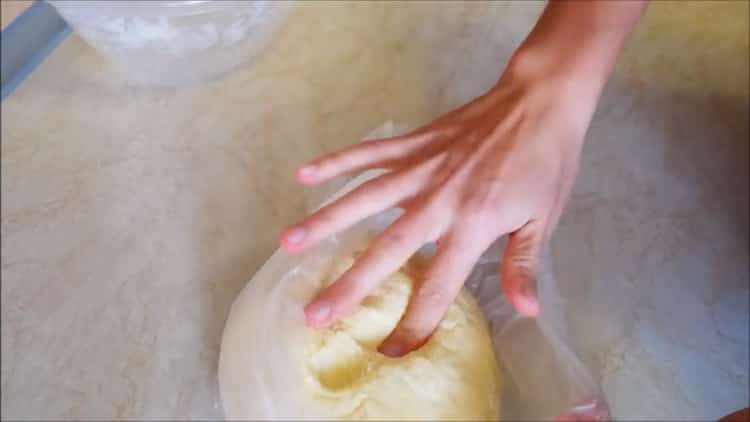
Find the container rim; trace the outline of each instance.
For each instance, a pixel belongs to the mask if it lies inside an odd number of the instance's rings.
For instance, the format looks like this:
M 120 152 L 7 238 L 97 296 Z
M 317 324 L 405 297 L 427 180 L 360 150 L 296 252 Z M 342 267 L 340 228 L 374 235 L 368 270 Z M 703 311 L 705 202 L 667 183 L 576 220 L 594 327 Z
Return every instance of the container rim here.
M 148 1 L 128 0 L 99 0 L 95 1 L 85 0 L 44 0 L 55 7 L 63 16 L 70 14 L 100 16 L 130 16 L 153 17 L 163 16 L 171 17 L 195 15 L 229 9 L 254 6 L 263 7 L 270 0 L 224 0 L 220 1 L 202 0 L 152 0 Z

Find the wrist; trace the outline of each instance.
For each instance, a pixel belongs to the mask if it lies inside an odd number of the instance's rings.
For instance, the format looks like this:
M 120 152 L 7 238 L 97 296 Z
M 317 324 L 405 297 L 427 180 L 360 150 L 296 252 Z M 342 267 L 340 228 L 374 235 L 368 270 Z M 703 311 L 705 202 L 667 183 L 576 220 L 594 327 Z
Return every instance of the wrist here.
M 556 108 L 566 109 L 579 119 L 583 125 L 587 126 L 594 112 L 607 78 L 608 73 L 576 66 L 571 63 L 565 65 L 556 59 L 556 54 L 537 47 L 522 46 L 515 53 L 494 89 L 501 92 L 511 86 L 517 92 L 523 92 L 525 97 L 537 104 L 557 104 Z
M 611 72 L 610 67 L 579 54 L 564 54 L 566 48 L 558 43 L 537 44 L 533 43 L 524 43 L 516 50 L 500 80 L 505 83 L 511 81 L 516 84 L 544 85 L 548 88 L 553 88 L 553 92 L 574 94 L 579 98 L 587 98 L 596 102 Z
M 574 89 L 577 95 L 586 95 L 598 98 L 614 67 L 618 55 L 628 35 L 632 30 L 646 4 L 642 1 L 626 1 L 605 2 L 587 1 L 550 1 L 544 12 L 535 26 L 513 56 L 503 77 L 521 81 L 527 78 L 538 80 L 546 80 L 555 81 L 556 85 Z

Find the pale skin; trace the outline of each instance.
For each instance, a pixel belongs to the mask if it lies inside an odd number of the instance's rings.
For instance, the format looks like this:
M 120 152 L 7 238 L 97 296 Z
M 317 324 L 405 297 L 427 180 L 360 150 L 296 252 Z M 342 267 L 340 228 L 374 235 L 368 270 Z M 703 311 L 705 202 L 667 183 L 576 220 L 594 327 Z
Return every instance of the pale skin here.
M 315 185 L 377 167 L 389 171 L 284 230 L 280 240 L 285 250 L 299 252 L 369 216 L 392 207 L 404 208 L 404 214 L 375 239 L 350 270 L 321 292 L 305 308 L 306 323 L 313 328 L 325 328 L 347 314 L 425 243 L 438 241 L 437 251 L 400 322 L 378 350 L 395 358 L 421 346 L 437 326 L 479 257 L 496 239 L 508 235 L 508 243 L 499 268 L 504 294 L 520 314 L 534 316 L 540 311 L 535 292 L 537 267 L 540 253 L 558 223 L 575 180 L 584 137 L 602 91 L 622 47 L 644 9 L 645 1 L 552 1 L 527 38 L 516 51 L 496 85 L 475 100 L 406 135 L 358 144 L 301 166 L 295 175 L 302 184 Z

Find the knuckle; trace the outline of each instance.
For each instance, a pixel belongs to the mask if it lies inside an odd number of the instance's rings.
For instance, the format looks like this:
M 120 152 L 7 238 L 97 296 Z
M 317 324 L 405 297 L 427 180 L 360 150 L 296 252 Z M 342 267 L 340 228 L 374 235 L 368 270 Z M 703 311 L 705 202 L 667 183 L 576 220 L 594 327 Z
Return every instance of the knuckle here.
M 325 224 L 333 222 L 349 212 L 352 212 L 356 204 L 350 198 L 344 197 L 329 204 L 323 207 L 310 216 L 307 220 L 312 220 L 316 224 Z
M 363 148 L 366 148 L 368 152 L 373 152 L 381 150 L 383 148 L 388 148 L 397 147 L 399 144 L 400 138 L 379 138 L 381 139 L 368 140 L 363 144 Z
M 335 218 L 335 211 L 330 209 L 323 209 L 310 216 L 304 224 L 305 227 L 310 230 L 316 230 L 329 225 Z
M 536 273 L 537 263 L 537 258 L 536 254 L 528 250 L 519 250 L 517 249 L 510 254 L 508 261 L 507 271 L 511 273 L 516 277 L 527 279 L 534 278 Z
M 514 256 L 525 261 L 531 262 L 536 259 L 540 246 L 540 241 L 534 233 L 524 233 L 524 235 L 519 235 L 516 240 L 515 251 Z
M 386 253 L 390 248 L 397 248 L 403 245 L 406 241 L 406 234 L 400 230 L 389 230 L 381 234 L 380 245 Z
M 439 130 L 440 136 L 445 137 L 452 137 L 456 136 L 460 133 L 461 133 L 462 128 L 460 125 L 456 124 L 447 124 L 444 126 Z
M 535 274 L 536 260 L 534 256 L 530 254 L 524 253 L 519 253 L 512 256 L 511 260 L 511 264 L 518 276 L 525 278 L 533 278 L 534 274 Z
M 344 306 L 349 307 L 357 304 L 361 295 L 363 294 L 364 288 L 363 283 L 360 282 L 361 278 L 355 277 L 345 274 L 330 287 L 331 299 L 334 299 Z
M 332 153 L 331 153 L 326 156 L 322 158 L 319 164 L 321 167 L 325 167 L 332 166 L 343 160 L 345 156 L 345 151 L 337 151 Z
M 405 341 L 413 342 L 418 341 L 423 337 L 424 333 L 422 329 L 410 322 L 405 321 L 400 324 L 398 328 L 398 333 L 395 335 L 397 336 Z
M 333 152 L 324 157 L 321 161 L 321 167 L 325 166 L 334 167 L 338 167 L 357 160 L 357 153 L 360 151 L 358 147 L 344 149 Z
M 383 189 L 387 187 L 391 180 L 391 179 L 388 175 L 384 175 L 371 180 L 365 183 L 361 192 L 364 195 L 370 195 L 375 191 Z
M 431 286 L 427 285 L 418 291 L 417 295 L 417 299 L 421 305 L 431 308 L 435 308 L 444 307 L 449 300 L 447 296 L 439 286 Z M 430 280 L 426 280 L 425 283 L 429 284 Z
M 401 156 L 408 151 L 408 144 L 404 141 L 408 141 L 409 137 L 394 137 L 369 141 L 362 145 L 361 148 L 362 153 L 371 158 L 380 159 L 384 159 L 399 156 Z
M 439 188 L 427 195 L 421 195 L 420 198 L 418 211 L 420 212 L 419 220 L 427 224 L 435 224 L 450 218 L 453 203 L 450 199 L 449 191 Z

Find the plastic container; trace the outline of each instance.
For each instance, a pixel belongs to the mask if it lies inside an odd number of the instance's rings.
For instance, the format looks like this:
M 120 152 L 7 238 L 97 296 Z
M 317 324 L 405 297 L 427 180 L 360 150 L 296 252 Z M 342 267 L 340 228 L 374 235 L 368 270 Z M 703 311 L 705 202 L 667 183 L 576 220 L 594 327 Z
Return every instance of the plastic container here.
M 90 1 L 48 0 L 80 36 L 103 55 L 120 66 L 127 80 L 139 84 L 165 86 L 175 86 L 198 83 L 222 76 L 253 59 L 271 42 L 278 29 L 284 24 L 293 1 L 255 1 Z

